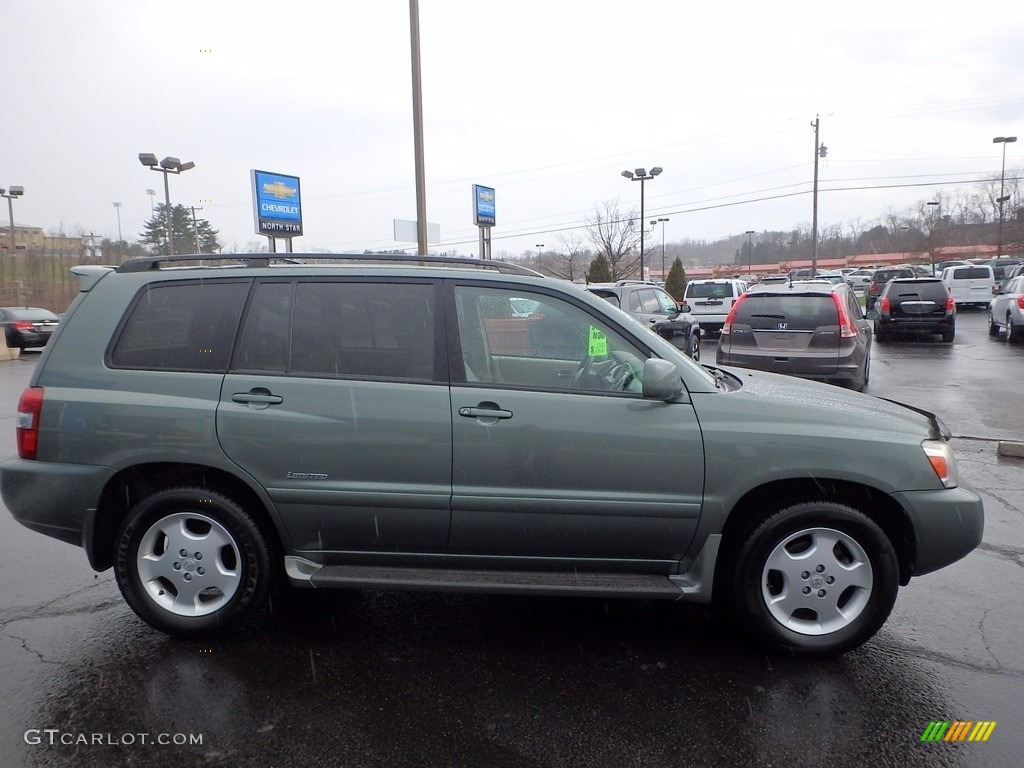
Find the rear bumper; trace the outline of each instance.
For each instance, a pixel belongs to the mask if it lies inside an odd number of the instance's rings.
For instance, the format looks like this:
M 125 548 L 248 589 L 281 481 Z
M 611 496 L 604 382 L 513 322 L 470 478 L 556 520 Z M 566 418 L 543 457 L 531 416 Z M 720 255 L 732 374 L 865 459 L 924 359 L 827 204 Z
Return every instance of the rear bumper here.
M 907 318 L 878 318 L 878 327 L 885 331 L 896 333 L 904 332 L 911 333 L 940 333 L 955 328 L 955 317 L 933 318 Z
M 982 541 L 984 526 L 983 501 L 971 488 L 961 486 L 956 488 L 930 491 L 902 492 L 893 495 L 907 512 L 915 533 L 916 555 L 910 575 L 919 576 L 934 571 L 963 558 L 976 548 Z
M 0 493 L 5 504 L 15 520 L 32 530 L 71 544 L 88 548 L 84 539 L 90 513 L 96 506 L 103 490 L 113 473 L 111 468 L 103 466 L 63 464 L 50 462 L 11 459 L 0 465 Z

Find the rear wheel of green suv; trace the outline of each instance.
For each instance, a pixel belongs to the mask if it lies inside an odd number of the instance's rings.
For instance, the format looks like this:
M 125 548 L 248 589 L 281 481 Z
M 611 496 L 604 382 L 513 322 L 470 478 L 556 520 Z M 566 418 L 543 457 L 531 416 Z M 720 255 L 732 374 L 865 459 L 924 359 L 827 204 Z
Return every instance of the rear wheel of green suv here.
M 833 656 L 859 646 L 877 632 L 889 615 L 898 591 L 899 573 L 896 553 L 882 529 L 864 514 L 846 505 L 821 500 L 788 506 L 760 523 L 739 547 L 734 594 L 737 618 L 749 632 L 769 647 L 806 656 Z
M 202 638 L 227 634 L 238 629 L 265 601 L 271 577 L 271 560 L 268 546 L 255 521 L 237 502 L 218 492 L 193 486 L 163 490 L 143 500 L 128 513 L 117 536 L 115 570 L 118 585 L 129 606 L 147 623 L 168 634 L 179 637 Z

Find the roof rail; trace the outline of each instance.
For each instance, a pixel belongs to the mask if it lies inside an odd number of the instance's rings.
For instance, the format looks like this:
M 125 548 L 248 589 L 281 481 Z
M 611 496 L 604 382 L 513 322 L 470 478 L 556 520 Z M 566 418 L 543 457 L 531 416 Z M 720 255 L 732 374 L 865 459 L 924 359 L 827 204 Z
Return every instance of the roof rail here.
M 235 264 L 256 267 L 266 267 L 273 263 L 304 264 L 303 258 L 325 261 L 379 263 L 391 262 L 426 265 L 444 265 L 490 269 L 505 274 L 544 276 L 538 272 L 519 265 L 502 261 L 450 256 L 431 256 L 399 254 L 316 253 L 294 254 L 247 253 L 243 254 L 199 254 L 138 257 L 127 260 L 117 267 L 117 271 L 123 273 L 148 271 L 161 269 L 163 265 L 175 265 L 191 262 L 218 262 L 220 266 Z

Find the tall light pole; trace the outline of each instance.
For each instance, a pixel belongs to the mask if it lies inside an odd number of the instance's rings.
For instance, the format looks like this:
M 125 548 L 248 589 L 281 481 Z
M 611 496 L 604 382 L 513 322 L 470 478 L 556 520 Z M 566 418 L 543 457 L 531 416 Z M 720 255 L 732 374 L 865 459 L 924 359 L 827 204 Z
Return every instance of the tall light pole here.
M 537 249 L 537 261 L 538 271 L 541 267 L 541 250 L 545 244 L 534 244 Z
M 748 254 L 748 280 L 750 276 L 752 269 L 751 265 L 752 249 L 752 236 L 755 232 L 752 230 L 748 230 L 743 233 L 747 236 Z
M 0 188 L 0 197 L 6 198 L 8 202 L 9 214 L 9 244 L 12 256 L 16 256 L 16 244 L 15 225 L 13 211 L 13 199 L 20 197 L 24 194 L 24 187 L 20 186 L 12 186 L 8 189 Z
M 1000 185 L 1000 195 L 997 199 L 999 210 L 997 249 L 995 257 L 999 258 L 1001 254 L 1002 244 L 1003 205 L 1009 198 L 1005 193 L 1004 185 L 1005 183 L 1005 172 L 1006 144 L 1017 142 L 1017 136 L 1003 137 L 1001 136 L 993 138 L 993 143 L 998 143 L 1002 144 L 1002 163 Z
M 817 116 L 810 126 L 814 128 L 815 142 L 813 184 L 812 221 L 812 254 L 811 275 L 812 279 L 817 276 L 818 206 L 818 176 L 819 158 L 827 157 L 827 147 L 820 144 L 819 139 L 820 120 Z
M 936 206 L 938 214 L 936 219 L 930 228 L 931 240 L 931 246 L 929 250 L 931 266 L 931 275 L 935 276 L 935 256 L 936 242 L 935 233 L 942 218 L 941 213 L 941 201 L 927 201 L 926 206 Z
M 113 205 L 116 211 L 117 216 L 118 230 L 118 243 L 122 242 L 122 235 L 120 215 L 120 211 L 122 203 L 120 202 L 112 202 Z
M 156 191 L 153 189 L 147 189 L 146 191 L 147 195 L 149 195 L 151 199 L 151 214 L 155 213 L 155 199 Z
M 665 223 L 671 219 L 662 217 L 651 221 L 652 228 L 661 222 L 662 228 L 662 268 L 661 272 L 662 276 L 662 281 L 665 281 L 666 277 L 665 250 Z
M 657 166 L 652 168 L 649 173 L 643 168 L 638 168 L 633 171 L 625 170 L 621 172 L 622 176 L 633 181 L 639 181 L 641 185 L 640 233 L 640 280 L 645 279 L 644 266 L 644 232 L 645 228 L 644 195 L 644 182 L 652 179 L 662 173 L 663 169 Z
M 190 161 L 183 164 L 177 157 L 166 157 L 158 163 L 155 154 L 149 153 L 138 153 L 139 162 L 151 170 L 163 173 L 164 179 L 165 201 L 165 223 L 167 232 L 168 248 L 168 256 L 174 256 L 172 221 L 168 174 L 179 174 L 195 167 L 195 163 Z

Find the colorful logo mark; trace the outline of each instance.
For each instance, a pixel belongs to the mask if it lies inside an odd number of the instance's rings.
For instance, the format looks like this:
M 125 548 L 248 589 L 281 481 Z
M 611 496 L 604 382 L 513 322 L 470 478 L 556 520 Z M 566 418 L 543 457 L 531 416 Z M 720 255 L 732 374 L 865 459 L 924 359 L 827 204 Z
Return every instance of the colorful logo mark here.
M 921 737 L 921 742 L 933 742 L 944 741 L 948 742 L 979 741 L 988 741 L 998 721 L 931 721 Z

